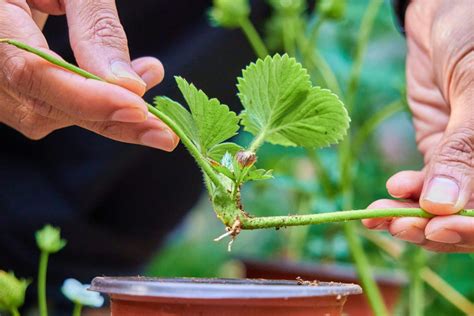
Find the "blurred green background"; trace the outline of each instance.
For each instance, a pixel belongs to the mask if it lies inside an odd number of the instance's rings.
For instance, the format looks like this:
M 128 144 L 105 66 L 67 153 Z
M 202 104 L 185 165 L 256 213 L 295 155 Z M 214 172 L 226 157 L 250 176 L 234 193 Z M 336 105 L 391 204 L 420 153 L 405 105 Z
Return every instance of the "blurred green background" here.
M 185 276 L 200 277 L 239 276 L 240 266 L 233 260 L 242 256 L 263 259 L 282 259 L 315 263 L 352 262 L 339 224 L 289 228 L 280 230 L 244 231 L 235 242 L 231 253 L 227 252 L 227 241 L 217 243 L 212 240 L 223 233 L 223 226 L 215 216 L 207 197 L 203 196 L 200 202 L 169 238 L 166 244 L 148 265 L 146 274 L 154 276 Z M 243 202 L 247 210 L 256 215 L 284 215 L 313 210 L 324 212 L 337 210 L 337 197 L 327 197 L 322 194 L 318 176 L 304 150 L 290 149 L 266 144 L 259 153 L 258 166 L 267 169 L 274 169 L 274 180 L 250 184 L 243 189 Z M 404 66 L 406 50 L 405 40 L 396 28 L 390 3 L 385 1 L 377 16 L 365 57 L 360 85 L 352 118 L 355 130 L 372 113 L 404 95 Z M 358 159 L 355 185 L 355 208 L 365 208 L 374 200 L 388 197 L 385 187 L 385 181 L 398 170 L 420 169 L 422 160 L 417 151 L 409 111 L 404 111 L 393 116 L 380 126 L 365 145 Z M 346 82 L 350 72 L 353 50 L 361 18 L 367 6 L 367 0 L 349 1 L 344 20 L 324 23 L 318 36 L 318 47 L 335 72 L 340 83 Z M 472 256 L 459 254 L 431 254 L 427 255 L 429 266 L 469 299 L 474 301 L 474 273 Z M 428 287 L 425 315 L 463 315 L 460 311 Z M 364 245 L 373 265 L 388 269 L 410 269 L 409 264 L 389 257 L 366 239 Z M 318 152 L 331 177 L 337 177 L 338 162 L 335 148 L 327 148 Z M 245 134 L 236 141 L 247 145 L 249 137 Z M 262 32 L 271 28 L 261 24 L 258 30 Z M 267 37 L 271 45 L 272 34 Z M 404 256 L 409 255 L 409 248 Z

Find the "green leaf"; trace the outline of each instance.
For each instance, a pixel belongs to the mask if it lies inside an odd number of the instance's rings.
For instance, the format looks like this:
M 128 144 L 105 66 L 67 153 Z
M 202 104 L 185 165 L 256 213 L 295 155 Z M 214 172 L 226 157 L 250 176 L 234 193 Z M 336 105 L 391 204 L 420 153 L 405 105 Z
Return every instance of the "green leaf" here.
M 343 104 L 336 95 L 325 89 L 317 87 L 312 87 L 306 70 L 294 59 L 285 54 L 281 56 L 277 54 L 272 57 L 268 57 L 251 64 L 243 71 L 242 77 L 238 79 L 239 96 L 245 109 L 241 114 L 242 122 L 246 130 L 270 143 L 288 146 L 321 147 L 336 143 L 342 139 L 349 126 L 349 117 Z
M 154 102 L 155 106 L 162 112 L 172 119 L 194 143 L 198 146 L 199 144 L 199 138 L 197 128 L 191 115 L 182 105 L 166 97 L 155 97 Z
M 228 145 L 226 150 L 217 145 L 235 135 L 239 128 L 239 118 L 235 113 L 229 110 L 228 106 L 222 104 L 215 98 L 209 99 L 203 91 L 196 88 L 193 84 L 189 84 L 186 80 L 180 77 L 176 77 L 178 86 L 184 97 L 191 111 L 191 113 L 180 104 L 166 97 L 157 97 L 154 101 L 156 107 L 162 112 L 171 118 L 193 142 L 202 154 L 210 157 L 225 153 L 225 151 L 233 152 L 236 149 L 231 149 Z
M 209 99 L 202 90 L 198 90 L 194 85 L 189 83 L 184 79 L 180 77 L 175 77 L 179 88 L 183 95 L 190 109 L 197 130 L 198 138 L 198 144 L 202 153 L 206 153 L 208 149 L 230 138 L 236 134 L 239 128 L 239 119 L 235 113 L 229 110 L 228 106 L 220 103 L 216 98 Z
M 273 178 L 272 171 L 273 170 L 258 169 L 254 168 L 249 171 L 244 180 L 245 182 L 248 181 L 252 181 L 265 180 Z
M 223 142 L 225 143 L 221 143 L 214 146 L 208 150 L 208 157 L 216 161 L 221 161 L 221 160 L 226 152 L 228 152 L 233 158 L 238 151 L 244 149 L 239 145 L 234 143 L 228 142 Z

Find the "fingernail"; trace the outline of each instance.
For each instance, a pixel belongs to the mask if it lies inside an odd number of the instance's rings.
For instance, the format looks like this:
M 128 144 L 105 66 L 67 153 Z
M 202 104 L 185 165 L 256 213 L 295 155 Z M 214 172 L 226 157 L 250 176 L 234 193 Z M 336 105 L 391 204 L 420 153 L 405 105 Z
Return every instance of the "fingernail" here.
M 124 108 L 114 112 L 111 117 L 112 122 L 113 121 L 131 123 L 136 123 L 145 121 L 147 117 L 147 114 L 142 109 L 136 108 Z
M 438 242 L 452 244 L 456 244 L 460 242 L 461 242 L 462 238 L 457 232 L 451 230 L 445 229 L 439 229 L 427 235 L 426 238 L 433 241 Z
M 457 184 L 452 180 L 447 178 L 440 177 L 436 177 L 431 180 L 425 195 L 423 199 L 430 202 L 440 204 L 444 204 L 455 205 L 459 197 L 459 188 Z
M 396 233 L 392 235 L 399 239 L 417 244 L 420 244 L 424 242 L 425 238 L 424 231 L 416 227 L 412 227 L 410 228 Z
M 160 149 L 167 151 L 171 151 L 175 149 L 177 145 L 176 139 L 172 133 L 172 132 L 166 129 L 161 130 L 151 130 L 144 133 L 141 137 L 141 143 L 144 145 L 155 148 Z
M 132 80 L 138 82 L 141 86 L 146 86 L 146 83 L 134 72 L 129 64 L 125 62 L 121 61 L 115 61 L 111 63 L 111 70 L 114 75 L 118 78 L 121 79 L 125 79 Z

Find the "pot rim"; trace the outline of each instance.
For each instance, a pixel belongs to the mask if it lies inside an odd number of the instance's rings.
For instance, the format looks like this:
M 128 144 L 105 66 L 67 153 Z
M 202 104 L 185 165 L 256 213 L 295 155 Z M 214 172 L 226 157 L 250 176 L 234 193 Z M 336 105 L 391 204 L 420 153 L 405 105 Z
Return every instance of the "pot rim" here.
M 321 282 L 316 285 L 306 285 L 296 281 L 254 279 L 182 278 L 159 278 L 137 277 L 97 277 L 92 280 L 89 290 L 114 295 L 122 295 L 146 297 L 160 297 L 190 299 L 278 299 L 312 297 L 337 296 L 343 297 L 363 293 L 360 285 L 331 282 Z

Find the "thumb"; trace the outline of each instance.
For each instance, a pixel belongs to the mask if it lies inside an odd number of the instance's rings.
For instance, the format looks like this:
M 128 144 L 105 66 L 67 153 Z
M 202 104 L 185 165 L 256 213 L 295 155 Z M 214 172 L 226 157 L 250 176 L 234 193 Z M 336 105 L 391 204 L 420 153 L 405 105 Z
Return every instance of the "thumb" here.
M 420 204 L 422 208 L 431 213 L 438 215 L 446 215 L 456 213 L 465 207 L 474 191 L 474 110 L 471 97 L 465 99 L 465 103 L 461 106 L 452 106 L 452 111 L 450 120 L 445 134 L 438 146 L 433 152 L 427 168 L 422 194 L 420 200 Z
M 131 67 L 127 39 L 125 32 L 120 22 L 118 14 L 114 0 L 65 0 L 64 3 L 69 29 L 70 42 L 76 59 L 80 67 L 92 72 L 108 81 L 119 85 L 139 95 L 144 95 L 146 88 L 146 84 L 135 72 Z

